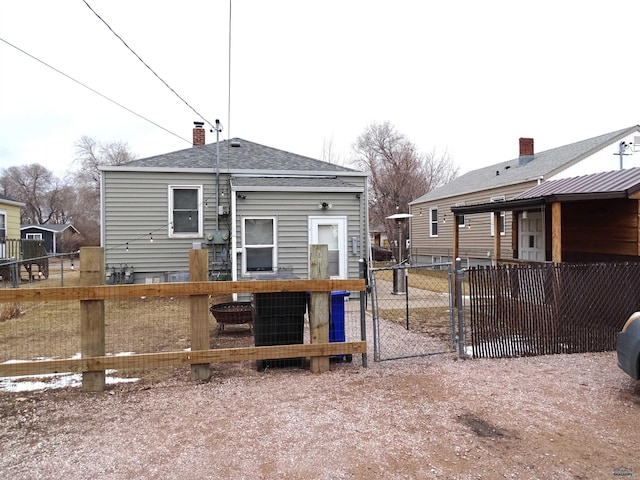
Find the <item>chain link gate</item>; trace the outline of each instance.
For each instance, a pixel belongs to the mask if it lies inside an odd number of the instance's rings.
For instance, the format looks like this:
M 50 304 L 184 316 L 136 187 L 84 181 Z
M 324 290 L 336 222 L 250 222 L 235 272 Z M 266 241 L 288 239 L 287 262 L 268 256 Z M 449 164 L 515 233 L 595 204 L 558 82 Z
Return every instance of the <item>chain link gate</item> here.
M 392 267 L 370 268 L 371 309 L 373 329 L 374 360 L 379 361 L 448 353 L 456 350 L 456 318 L 453 299 L 454 285 L 453 265 L 449 263 L 426 265 L 397 265 Z

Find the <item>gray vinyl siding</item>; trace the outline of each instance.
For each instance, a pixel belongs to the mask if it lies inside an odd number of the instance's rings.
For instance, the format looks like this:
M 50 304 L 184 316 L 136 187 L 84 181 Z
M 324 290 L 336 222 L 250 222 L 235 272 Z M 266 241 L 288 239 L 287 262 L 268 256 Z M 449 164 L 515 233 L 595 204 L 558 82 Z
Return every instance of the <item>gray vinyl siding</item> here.
M 133 266 L 137 282 L 144 282 L 145 277 L 154 277 L 166 282 L 169 273 L 189 271 L 189 252 L 195 242 L 201 242 L 203 248 L 209 248 L 209 260 L 213 260 L 213 251 L 206 244 L 206 233 L 216 229 L 216 175 L 193 172 L 108 171 L 103 171 L 103 212 L 103 232 L 102 245 L 105 249 L 106 264 L 110 267 L 124 265 Z M 368 240 L 366 197 L 364 193 L 358 199 L 355 192 L 265 191 L 242 190 L 245 199 L 236 199 L 236 233 L 237 249 L 241 251 L 241 216 L 277 216 L 278 266 L 292 268 L 294 273 L 302 278 L 308 278 L 308 247 L 309 215 L 347 216 L 348 278 L 357 278 L 359 274 L 359 259 L 364 256 Z M 170 185 L 202 185 L 204 198 L 208 206 L 204 208 L 203 236 L 194 238 L 169 238 L 169 200 L 168 193 Z M 228 175 L 220 174 L 220 185 L 225 194 L 220 200 L 220 205 L 230 207 L 230 196 L 237 193 L 230 191 Z M 218 217 L 218 229 L 232 231 L 232 215 Z M 366 192 L 366 177 L 351 177 L 347 181 Z M 358 237 L 360 249 L 357 255 L 351 253 L 351 237 Z M 333 204 L 330 210 L 320 210 L 317 204 L 323 201 Z M 244 279 L 241 275 L 241 257 L 238 253 L 238 279 Z
M 412 205 L 410 212 L 414 215 L 411 220 L 411 236 L 412 253 L 424 261 L 426 257 L 451 257 L 453 250 L 453 230 L 455 223 L 451 208 L 462 203 L 469 205 L 489 202 L 492 197 L 504 196 L 508 200 L 537 184 L 533 181 L 510 186 L 482 191 L 459 196 L 439 199 Z M 465 215 L 465 227 L 459 227 L 459 249 L 461 257 L 481 259 L 490 259 L 494 254 L 494 238 L 491 234 L 491 214 L 487 213 Z M 513 258 L 512 241 L 512 212 L 506 212 L 505 221 L 505 233 L 501 238 L 501 257 L 506 258 Z M 430 237 L 429 212 L 431 208 L 438 208 L 438 237 Z M 443 221 L 446 214 L 446 222 Z
M 208 207 L 204 209 L 204 232 L 215 229 L 215 174 L 132 172 L 109 171 L 104 173 L 103 218 L 105 235 L 102 241 L 105 252 L 106 263 L 110 266 L 124 264 L 134 267 L 135 272 L 159 273 L 188 271 L 189 251 L 195 242 L 204 242 L 204 237 L 190 238 L 169 238 L 169 200 L 168 195 L 169 185 L 203 185 L 203 199 L 208 199 Z M 221 201 L 220 205 L 228 205 L 228 193 L 226 198 Z M 226 177 L 221 177 L 221 186 L 226 185 Z M 153 237 L 153 243 L 150 242 L 150 233 Z
M 236 226 L 237 251 L 242 252 L 242 219 L 248 217 L 275 216 L 277 220 L 277 257 L 278 267 L 284 267 L 292 270 L 294 274 L 304 278 L 308 278 L 309 244 L 309 216 L 347 216 L 347 277 L 358 278 L 359 272 L 359 260 L 366 255 L 367 236 L 366 229 L 362 214 L 364 198 L 357 199 L 355 193 L 339 192 L 260 192 L 243 192 L 247 199 L 238 200 Z M 351 237 L 357 237 L 360 247 L 357 255 L 351 252 Z M 330 210 L 320 210 L 317 205 L 323 201 L 333 204 Z M 238 279 L 242 279 L 241 253 L 238 253 Z

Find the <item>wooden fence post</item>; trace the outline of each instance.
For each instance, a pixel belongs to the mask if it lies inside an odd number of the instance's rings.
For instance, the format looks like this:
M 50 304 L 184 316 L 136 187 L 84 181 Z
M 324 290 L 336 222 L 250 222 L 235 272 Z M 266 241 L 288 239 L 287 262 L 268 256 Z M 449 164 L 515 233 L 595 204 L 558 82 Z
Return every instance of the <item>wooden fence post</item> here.
M 80 300 L 81 339 L 81 358 L 87 358 L 105 355 L 105 319 L 104 300 Z M 105 273 L 104 249 L 100 247 L 82 247 L 80 251 L 80 286 L 104 285 Z M 82 390 L 86 392 L 100 392 L 105 390 L 105 371 L 82 372 Z
M 209 316 L 208 308 L 209 306 L 208 295 L 190 295 L 190 302 L 191 351 L 210 349 L 209 332 Z M 190 281 L 195 282 L 208 280 L 208 251 L 203 249 L 192 249 L 189 254 L 189 269 Z M 191 364 L 191 379 L 203 381 L 209 380 L 211 375 L 210 370 L 210 364 Z
M 330 292 L 311 292 L 310 297 L 309 319 L 310 325 L 310 343 L 329 343 L 329 300 Z M 310 245 L 310 279 L 329 279 L 328 258 L 328 245 Z M 329 357 L 311 357 L 310 362 L 310 371 L 314 373 L 322 373 L 330 370 L 330 361 Z

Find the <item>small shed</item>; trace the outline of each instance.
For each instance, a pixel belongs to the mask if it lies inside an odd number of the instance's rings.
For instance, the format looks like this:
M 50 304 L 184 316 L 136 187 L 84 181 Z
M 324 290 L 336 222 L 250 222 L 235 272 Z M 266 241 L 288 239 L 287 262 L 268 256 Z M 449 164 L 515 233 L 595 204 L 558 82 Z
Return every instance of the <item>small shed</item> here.
M 60 240 L 64 235 L 72 235 L 79 234 L 79 231 L 71 224 L 43 224 L 39 225 L 20 225 L 21 239 L 40 240 L 44 241 L 45 249 L 48 254 L 57 254 Z

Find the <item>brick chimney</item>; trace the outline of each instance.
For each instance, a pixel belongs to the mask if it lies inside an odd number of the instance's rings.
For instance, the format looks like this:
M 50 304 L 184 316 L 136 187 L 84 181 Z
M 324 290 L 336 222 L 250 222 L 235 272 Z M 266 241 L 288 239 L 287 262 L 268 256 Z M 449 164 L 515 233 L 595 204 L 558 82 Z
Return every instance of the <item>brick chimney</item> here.
M 524 138 L 520 137 L 519 140 L 519 165 L 525 165 L 534 158 L 534 138 Z
M 200 146 L 205 145 L 205 129 L 203 128 L 204 122 L 199 121 L 195 121 L 193 131 L 193 146 Z

